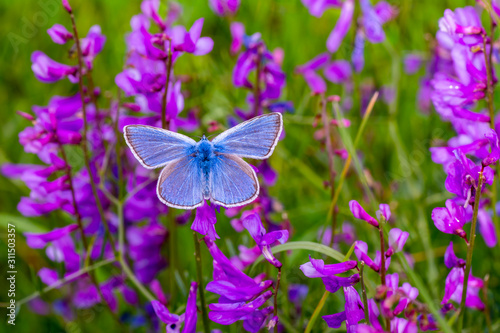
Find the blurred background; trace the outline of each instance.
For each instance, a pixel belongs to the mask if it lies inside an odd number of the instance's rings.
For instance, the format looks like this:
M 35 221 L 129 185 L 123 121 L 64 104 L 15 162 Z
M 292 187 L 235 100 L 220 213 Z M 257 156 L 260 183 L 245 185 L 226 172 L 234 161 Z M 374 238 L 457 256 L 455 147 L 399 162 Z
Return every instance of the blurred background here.
M 376 89 L 393 88 L 395 95 L 389 103 L 379 98 L 358 147 L 378 200 L 392 204 L 396 227 L 410 232 L 410 238 L 405 248 L 414 254 L 418 272 L 425 281 L 437 302 L 442 296 L 447 269 L 443 264 L 443 252 L 453 236 L 441 233 L 434 226 L 430 217 L 432 208 L 441 205 L 449 195 L 444 188 L 445 175 L 441 166 L 432 163 L 428 148 L 444 142 L 454 134 L 449 125 L 441 121 L 433 111 L 426 113 L 416 105 L 420 79 L 425 75 L 425 66 L 410 76 L 403 71 L 403 57 L 413 51 L 428 57 L 438 25 L 445 9 L 474 4 L 474 1 L 388 0 L 400 9 L 397 18 L 383 27 L 388 39 L 382 44 L 366 44 L 364 70 L 354 78 L 356 87 L 370 86 Z M 282 100 L 292 100 L 296 111 L 285 115 L 286 138 L 279 145 L 270 162 L 279 175 L 276 185 L 270 188 L 270 194 L 281 202 L 294 231 L 292 240 L 316 240 L 318 230 L 324 223 L 330 200 L 329 190 L 323 184 L 328 177 L 328 158 L 314 134 L 318 129 L 313 126 L 318 109 L 318 98 L 310 96 L 310 90 L 301 76 L 294 74 L 294 68 L 326 50 L 325 42 L 338 17 L 339 10 L 327 10 L 321 18 L 312 17 L 300 0 L 243 0 L 240 9 L 233 20 L 244 23 L 248 34 L 260 32 L 270 51 L 280 46 L 284 51 L 283 71 L 287 74 L 287 83 Z M 52 95 L 69 95 L 76 92 L 77 86 L 63 81 L 52 84 L 44 84 L 36 80 L 31 69 L 30 55 L 36 50 L 43 50 L 49 56 L 60 61 L 67 58 L 67 48 L 55 45 L 45 31 L 57 22 L 70 27 L 69 17 L 57 0 L 15 1 L 0 0 L 0 33 L 2 40 L 0 67 L 0 163 L 40 163 L 35 155 L 25 153 L 18 140 L 18 133 L 29 124 L 27 120 L 17 115 L 15 111 L 30 111 L 33 105 L 46 105 Z M 211 37 L 215 42 L 213 51 L 204 57 L 184 56 L 176 63 L 175 74 L 190 76 L 190 81 L 182 86 L 187 93 L 184 110 L 198 108 L 205 129 L 213 119 L 222 123 L 238 107 L 245 107 L 246 90 L 233 88 L 231 77 L 236 58 L 229 54 L 231 38 L 228 19 L 216 16 L 209 7 L 208 0 L 177 1 L 184 7 L 178 23 L 189 27 L 197 18 L 204 17 L 203 35 Z M 79 31 L 84 35 L 92 25 L 98 24 L 107 38 L 104 49 L 95 61 L 94 81 L 103 91 L 103 107 L 107 96 L 116 96 L 118 91 L 113 79 L 123 68 L 126 48 L 124 37 L 130 29 L 130 18 L 140 12 L 140 1 L 97 0 L 77 1 L 71 1 Z M 16 224 L 17 232 L 18 298 L 25 297 L 42 286 L 35 273 L 43 264 L 43 252 L 26 247 L 22 233 L 48 231 L 67 217 L 56 214 L 38 218 L 25 218 L 18 213 L 16 207 L 21 197 L 30 193 L 24 184 L 0 176 L 0 268 L 6 261 L 5 227 L 11 220 Z M 104 332 L 114 326 L 106 313 L 92 312 L 93 319 L 74 328 L 55 316 L 42 317 L 23 307 L 14 327 L 7 327 L 12 332 L 61 332 L 65 331 Z M 349 199 L 362 199 L 362 190 L 358 183 L 349 177 L 339 199 L 339 220 L 353 220 L 348 208 Z M 307 261 L 307 253 L 296 251 L 287 260 L 287 266 L 292 267 L 286 274 L 289 284 L 306 281 L 297 266 Z M 353 122 L 349 130 L 353 137 L 361 121 L 361 103 L 361 89 L 353 94 L 353 107 L 346 115 Z M 226 239 L 236 239 L 227 219 L 221 213 L 216 228 L 223 241 L 220 247 L 231 248 Z M 311 298 L 304 305 L 304 312 L 310 315 L 321 295 L 320 281 L 310 281 Z M 476 260 L 473 266 L 479 277 L 486 272 L 500 272 L 500 263 L 487 260 Z M 179 253 L 192 253 L 189 227 L 185 226 L 179 232 Z M 334 59 L 350 59 L 354 37 L 352 29 Z M 493 251 L 478 237 L 474 257 L 490 258 Z M 343 86 L 330 84 L 328 93 L 345 97 Z M 366 227 L 358 232 L 359 237 L 369 242 L 375 237 Z M 3 270 L 0 274 L 0 303 L 6 300 Z M 194 263 L 180 258 L 187 272 L 194 274 Z M 465 258 L 465 246 L 458 241 L 455 250 L 459 257 Z M 325 307 L 324 313 L 337 313 L 338 307 L 333 301 Z M 499 279 L 498 275 L 490 277 L 490 286 L 498 291 Z M 336 158 L 336 170 L 340 173 L 344 162 Z M 493 310 L 493 319 L 500 309 L 498 303 Z M 339 304 L 343 302 L 341 295 L 334 298 Z M 58 297 L 55 290 L 47 298 Z M 201 130 L 191 135 L 202 135 Z

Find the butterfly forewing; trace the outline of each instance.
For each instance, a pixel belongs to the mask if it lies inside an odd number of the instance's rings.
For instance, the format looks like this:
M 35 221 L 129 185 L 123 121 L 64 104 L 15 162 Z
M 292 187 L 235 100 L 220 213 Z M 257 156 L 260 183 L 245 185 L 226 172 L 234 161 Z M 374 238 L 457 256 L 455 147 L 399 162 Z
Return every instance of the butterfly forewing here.
M 124 136 L 127 143 L 138 160 L 143 166 L 149 169 L 158 168 L 164 166 L 168 163 L 186 156 L 191 148 L 197 143 L 194 140 L 181 134 L 154 127 L 142 125 L 129 125 L 124 127 Z
M 242 157 L 258 159 L 264 159 L 269 157 L 272 153 L 277 143 L 283 127 L 282 122 L 282 117 L 280 113 L 270 113 L 250 119 L 218 135 L 212 142 L 214 145 L 216 153 L 227 154 L 233 154 Z
M 186 156 L 168 164 L 161 172 L 157 185 L 157 194 L 161 201 L 167 205 L 175 208 L 186 209 L 192 209 L 202 205 L 203 201 L 202 189 L 204 183 L 197 159 L 192 156 Z
M 226 154 L 218 154 L 212 165 L 210 177 L 211 189 L 211 201 L 225 207 L 233 207 L 242 205 L 251 202 L 258 196 L 259 190 L 259 184 L 254 170 L 250 165 L 237 156 Z

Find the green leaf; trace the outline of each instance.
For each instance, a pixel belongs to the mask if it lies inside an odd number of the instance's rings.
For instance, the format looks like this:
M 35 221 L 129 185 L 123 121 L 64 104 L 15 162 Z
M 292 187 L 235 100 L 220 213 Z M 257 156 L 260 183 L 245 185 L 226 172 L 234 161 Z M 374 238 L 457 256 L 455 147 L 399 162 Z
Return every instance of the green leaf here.
M 26 232 L 40 233 L 44 233 L 49 231 L 49 229 L 39 225 L 34 222 L 34 220 L 20 216 L 13 215 L 0 213 L 0 221 L 5 221 L 2 224 L 3 227 L 7 228 L 8 224 L 14 225 L 17 233 Z
M 297 241 L 293 242 L 289 242 L 284 244 L 278 245 L 272 248 L 272 253 L 277 253 L 292 250 L 307 250 L 316 252 L 321 253 L 338 261 L 341 262 L 345 261 L 345 255 L 329 247 L 322 244 L 308 241 Z M 265 258 L 261 255 L 256 260 L 252 266 L 250 272 L 254 269 L 254 267 Z

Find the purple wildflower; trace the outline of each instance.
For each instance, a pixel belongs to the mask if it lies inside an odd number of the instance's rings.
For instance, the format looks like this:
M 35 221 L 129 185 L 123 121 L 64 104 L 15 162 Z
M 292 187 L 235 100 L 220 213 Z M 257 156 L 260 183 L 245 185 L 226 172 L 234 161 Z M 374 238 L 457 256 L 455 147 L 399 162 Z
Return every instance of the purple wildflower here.
M 217 234 L 215 230 L 215 225 L 217 221 L 216 214 L 216 209 L 214 205 L 210 206 L 206 201 L 204 205 L 196 209 L 196 214 L 195 218 L 191 227 L 192 230 L 196 231 L 201 234 L 209 237 L 213 241 L 220 238 Z
M 326 289 L 333 294 L 342 287 L 351 286 L 359 282 L 359 274 L 355 274 L 349 277 L 338 277 L 334 275 L 344 273 L 357 266 L 357 261 L 349 261 L 342 263 L 325 265 L 323 260 L 319 259 L 314 259 L 310 257 L 310 262 L 301 265 L 300 268 L 304 275 L 310 278 L 314 278 L 321 277 Z
M 351 24 L 354 12 L 354 0 L 345 0 L 342 5 L 341 13 L 334 28 L 330 34 L 327 40 L 326 45 L 329 52 L 335 53 L 338 49 L 349 29 Z
M 409 236 L 409 232 L 404 232 L 398 228 L 394 228 L 390 230 L 389 235 L 389 246 L 386 252 L 385 251 L 385 256 L 388 257 L 392 256 L 393 254 L 401 251 L 407 240 Z
M 344 291 L 345 301 L 345 310 L 342 312 L 330 315 L 322 316 L 323 320 L 325 320 L 329 328 L 340 328 L 342 322 L 346 321 L 346 328 L 348 333 L 358 332 L 357 327 L 358 327 L 357 323 L 364 318 L 363 304 L 358 293 L 355 288 L 351 286 L 343 287 Z
M 197 315 L 196 296 L 198 286 L 196 282 L 191 282 L 189 294 L 187 301 L 185 313 L 178 315 L 170 313 L 166 306 L 160 302 L 156 300 L 150 301 L 157 316 L 162 322 L 166 324 L 166 332 L 169 333 L 179 332 L 186 333 L 192 333 L 196 332 Z M 183 322 L 184 324 L 182 331 L 180 330 L 180 326 Z
M 34 51 L 31 57 L 32 65 L 32 69 L 34 73 L 36 78 L 42 82 L 46 83 L 50 83 L 58 81 L 66 77 L 73 83 L 77 82 L 77 79 L 75 75 L 77 72 L 77 68 L 59 63 L 55 61 L 50 58 L 44 53 L 40 51 Z
M 446 207 L 438 207 L 433 209 L 432 214 L 432 218 L 436 227 L 437 228 L 444 233 L 455 234 L 462 238 L 466 239 L 466 233 L 463 229 L 464 224 L 466 223 L 466 219 L 465 210 L 462 206 L 457 205 L 454 201 L 449 199 L 445 202 Z
M 370 216 L 356 200 L 350 200 L 349 205 L 350 209 L 355 218 L 357 218 L 365 221 L 375 227 L 378 227 L 379 225 L 378 221 L 374 218 Z
M 61 44 L 65 44 L 68 40 L 73 39 L 73 35 L 63 26 L 59 24 L 54 24 L 52 27 L 47 30 L 47 32 L 52 39 L 54 43 Z
M 355 254 L 359 261 L 364 261 L 366 265 L 373 269 L 374 271 L 379 272 L 381 263 L 381 255 L 380 251 L 376 251 L 376 255 L 373 261 L 368 255 L 368 245 L 364 242 L 359 240 L 355 242 L 355 246 L 354 250 Z M 391 257 L 388 257 L 385 261 L 386 270 L 390 267 Z
M 237 11 L 240 5 L 240 0 L 209 0 L 209 4 L 214 13 L 220 16 L 232 15 L 236 14 Z
M 261 251 L 264 257 L 273 265 L 278 268 L 282 266 L 281 262 L 274 257 L 271 251 L 271 245 L 277 242 L 284 244 L 288 239 L 288 230 L 274 231 L 267 233 L 263 225 L 259 215 L 255 213 L 250 213 L 242 219 L 243 226 L 248 230 L 250 234 L 257 244 Z

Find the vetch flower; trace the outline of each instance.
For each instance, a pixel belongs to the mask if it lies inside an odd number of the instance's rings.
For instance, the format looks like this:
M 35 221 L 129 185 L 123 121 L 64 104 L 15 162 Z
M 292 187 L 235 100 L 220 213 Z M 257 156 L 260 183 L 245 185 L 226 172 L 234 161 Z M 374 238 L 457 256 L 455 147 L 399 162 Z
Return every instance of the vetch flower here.
M 47 233 L 33 233 L 27 232 L 25 233 L 27 245 L 32 248 L 40 249 L 45 247 L 48 243 L 59 239 L 65 236 L 78 229 L 78 224 L 72 224 L 62 228 L 56 228 L 51 231 Z
M 364 261 L 366 265 L 375 271 L 379 273 L 381 262 L 381 255 L 380 251 L 376 251 L 375 261 L 369 257 L 367 253 L 368 251 L 368 247 L 367 243 L 357 240 L 355 244 L 354 252 L 359 261 Z M 388 270 L 391 261 L 391 257 L 388 257 L 385 261 L 386 270 Z
M 261 310 L 257 309 L 261 306 L 273 295 L 271 291 L 267 291 L 248 303 L 243 302 L 231 303 L 223 303 L 209 304 L 209 310 L 210 308 L 209 316 L 210 320 L 222 325 L 229 325 L 235 323 L 236 321 L 243 320 L 243 328 L 249 332 L 259 332 L 263 325 L 266 318 L 273 310 L 272 305 Z
M 388 257 L 392 256 L 393 254 L 401 251 L 407 240 L 409 236 L 409 232 L 404 232 L 398 228 L 394 228 L 389 231 L 389 246 L 386 252 L 385 251 L 385 256 Z
M 342 287 L 351 286 L 360 281 L 359 273 L 348 277 L 338 277 L 334 275 L 344 273 L 357 266 L 357 261 L 349 261 L 335 264 L 325 265 L 323 260 L 319 259 L 314 259 L 310 257 L 310 262 L 301 265 L 300 268 L 304 275 L 310 278 L 314 278 L 321 277 L 326 289 L 333 294 Z
M 213 40 L 209 37 L 200 37 L 202 28 L 205 19 L 201 18 L 194 22 L 188 33 L 183 26 L 176 26 L 172 28 L 172 43 L 175 51 L 181 51 L 194 54 L 195 55 L 204 55 L 212 51 L 213 45 L 214 45 Z
M 150 301 L 157 316 L 162 322 L 166 324 L 166 332 L 169 333 L 179 332 L 186 333 L 192 333 L 196 332 L 197 314 L 196 297 L 198 286 L 196 282 L 191 282 L 191 284 L 187 301 L 185 314 L 178 315 L 170 313 L 166 306 L 160 302 L 156 300 Z M 180 330 L 180 326 L 183 322 L 184 324 L 182 331 Z
M 204 240 L 214 260 L 214 268 L 213 275 L 214 281 L 209 282 L 206 287 L 206 290 L 220 295 L 219 302 L 226 303 L 248 301 L 254 298 L 271 286 L 272 282 L 271 280 L 258 282 L 237 269 L 215 244 L 210 238 L 205 237 Z
M 342 5 L 342 7 L 340 15 L 333 30 L 331 32 L 327 40 L 326 45 L 329 52 L 335 53 L 338 49 L 349 29 L 351 24 L 354 12 L 354 0 L 345 0 Z
M 466 239 L 467 235 L 463 228 L 463 227 L 466 222 L 466 215 L 465 210 L 463 207 L 456 204 L 454 200 L 448 199 L 445 204 L 446 207 L 438 207 L 433 209 L 431 217 L 435 224 L 436 228 L 445 233 L 455 234 L 464 239 Z
M 216 209 L 214 205 L 210 206 L 206 201 L 204 205 L 196 209 L 196 213 L 195 218 L 191 227 L 191 229 L 205 236 L 207 236 L 213 241 L 220 238 L 217 234 L 215 229 L 215 225 L 217 221 L 216 214 Z
M 61 44 L 65 44 L 68 40 L 73 39 L 73 35 L 63 26 L 59 24 L 54 24 L 52 27 L 47 30 L 47 32 L 52 39 L 54 43 Z
M 346 324 L 346 328 L 348 333 L 353 333 L 357 332 L 358 322 L 364 319 L 364 309 L 363 304 L 359 295 L 355 288 L 351 286 L 343 287 L 344 291 L 345 301 L 345 310 L 342 312 L 330 315 L 322 316 L 322 319 L 326 321 L 328 327 L 333 328 L 339 328 L 345 320 Z
M 318 17 L 318 18 L 322 16 L 325 10 L 329 8 L 337 8 L 341 6 L 341 1 L 339 0 L 301 0 L 304 6 L 308 8 L 309 12 L 312 16 Z
M 277 242 L 284 244 L 288 239 L 288 231 L 286 230 L 274 231 L 267 233 L 263 225 L 259 215 L 253 212 L 243 217 L 242 222 L 244 227 L 248 230 L 250 234 L 257 244 L 262 252 L 263 256 L 273 265 L 278 268 L 282 266 L 281 262 L 274 257 L 271 250 L 271 245 Z
M 375 227 L 378 227 L 379 225 L 378 221 L 374 218 L 370 216 L 356 200 L 350 200 L 349 205 L 350 209 L 355 218 L 357 218 L 363 220 L 367 222 Z
M 209 4 L 214 13 L 217 14 L 218 16 L 235 15 L 240 5 L 240 0 L 209 0 Z
M 46 83 L 50 83 L 58 81 L 66 77 L 72 82 L 75 83 L 77 82 L 76 74 L 77 72 L 77 68 L 59 63 L 55 61 L 50 58 L 44 53 L 40 51 L 34 51 L 31 56 L 32 65 L 31 67 L 34 73 L 36 78 L 42 82 Z

